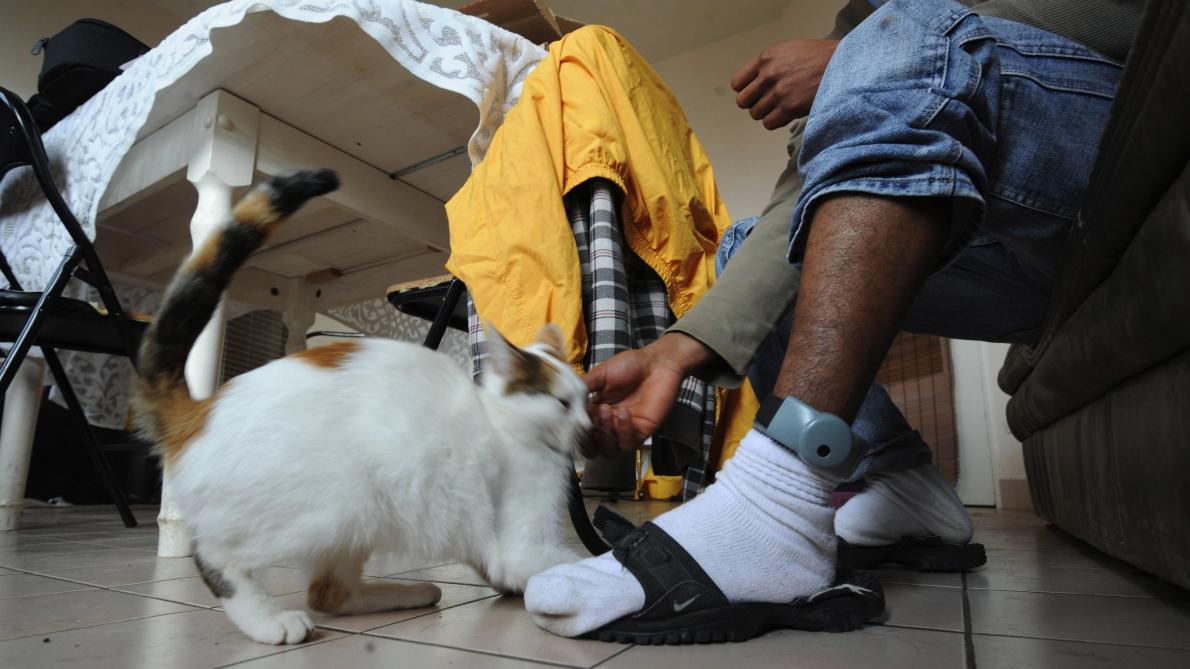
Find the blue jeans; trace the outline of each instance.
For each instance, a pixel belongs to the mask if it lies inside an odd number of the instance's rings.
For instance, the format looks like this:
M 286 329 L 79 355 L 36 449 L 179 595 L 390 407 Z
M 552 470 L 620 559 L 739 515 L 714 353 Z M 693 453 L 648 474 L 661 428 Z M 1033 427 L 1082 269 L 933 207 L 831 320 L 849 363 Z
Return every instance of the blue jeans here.
M 1121 70 L 1117 63 L 1065 38 L 1015 22 L 977 16 L 970 9 L 948 0 L 890 0 L 843 39 L 827 70 L 807 122 L 798 164 L 805 183 L 793 214 L 788 254 L 792 263 L 801 260 L 815 207 L 826 194 L 848 192 L 882 196 L 947 198 L 953 202 L 949 243 L 937 271 L 927 279 L 902 323 L 902 330 L 953 338 L 1016 343 L 1033 343 L 1039 334 L 1070 227 L 1075 223 Z M 877 471 L 912 467 L 930 461 L 929 450 L 880 386 L 873 383 L 852 428 L 873 447 L 852 478 L 857 480 Z M 771 392 L 784 355 L 793 318 L 790 313 L 759 350 L 748 376 L 761 398 Z M 750 225 L 746 219 L 725 234 L 719 261 L 729 258 Z

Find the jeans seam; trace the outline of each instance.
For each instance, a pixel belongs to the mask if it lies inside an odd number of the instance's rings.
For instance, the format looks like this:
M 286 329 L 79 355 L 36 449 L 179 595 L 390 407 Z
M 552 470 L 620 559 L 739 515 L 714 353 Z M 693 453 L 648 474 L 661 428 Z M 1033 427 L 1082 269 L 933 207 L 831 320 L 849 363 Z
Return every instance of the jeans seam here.
M 1089 95 L 1106 99 L 1115 99 L 1114 91 L 1106 91 L 1098 88 L 1094 88 L 1071 81 L 1064 84 L 1058 84 L 1040 79 L 1030 72 L 1002 66 L 1001 74 L 1006 77 L 1016 77 L 1031 81 L 1048 90 Z

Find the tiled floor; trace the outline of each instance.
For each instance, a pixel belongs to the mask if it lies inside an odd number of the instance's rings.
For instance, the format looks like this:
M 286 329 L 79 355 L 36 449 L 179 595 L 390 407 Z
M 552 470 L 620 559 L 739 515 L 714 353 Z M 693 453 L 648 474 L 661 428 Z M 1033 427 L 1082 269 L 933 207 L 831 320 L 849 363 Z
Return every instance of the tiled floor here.
M 365 570 L 371 577 L 437 581 L 444 598 L 437 608 L 331 619 L 315 617 L 320 626 L 314 641 L 291 649 L 251 643 L 232 627 L 202 583 L 190 559 L 156 559 L 155 509 L 137 508 L 143 527 L 125 531 L 110 508 L 28 509 L 19 532 L 0 533 L 0 667 L 214 667 L 238 664 L 250 669 L 273 667 L 497 667 L 561 666 L 652 669 L 714 667 L 974 667 L 1190 667 L 1190 595 L 1102 555 L 1027 514 L 976 510 L 977 538 L 988 547 L 989 565 L 967 575 L 881 571 L 889 604 L 886 622 L 847 634 L 776 632 L 743 644 L 683 647 L 636 647 L 556 638 L 532 626 L 519 598 L 497 596 L 474 571 L 461 565 L 417 565 L 390 555 L 370 562 Z M 304 586 L 294 569 L 275 567 L 266 578 L 271 592 L 292 607 L 304 602 Z M 661 512 L 667 505 L 619 503 L 616 509 L 637 522 Z

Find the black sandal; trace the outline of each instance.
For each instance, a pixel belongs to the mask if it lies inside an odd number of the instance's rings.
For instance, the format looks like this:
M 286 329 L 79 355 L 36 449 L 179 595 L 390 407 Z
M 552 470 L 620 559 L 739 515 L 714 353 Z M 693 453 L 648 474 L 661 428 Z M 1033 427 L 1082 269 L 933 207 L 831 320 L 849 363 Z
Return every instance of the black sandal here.
M 756 637 L 774 628 L 838 632 L 853 630 L 880 616 L 884 610 L 884 596 L 878 580 L 867 574 L 854 574 L 847 581 L 807 597 L 800 597 L 788 603 L 731 603 L 694 559 L 668 534 L 650 522 L 624 533 L 632 524 L 604 508 L 596 516 L 596 525 L 610 526 L 612 530 L 604 533 L 619 537 L 612 554 L 640 581 L 645 593 L 645 605 L 639 612 L 623 617 L 585 635 L 599 640 L 643 644 L 681 644 L 741 641 Z
M 936 537 L 906 537 L 896 544 L 872 547 L 851 545 L 840 538 L 838 542 L 838 563 L 841 571 L 871 569 L 884 565 L 893 565 L 924 572 L 956 572 L 970 570 L 984 565 L 987 560 L 984 546 L 978 543 L 958 544 L 947 543 Z

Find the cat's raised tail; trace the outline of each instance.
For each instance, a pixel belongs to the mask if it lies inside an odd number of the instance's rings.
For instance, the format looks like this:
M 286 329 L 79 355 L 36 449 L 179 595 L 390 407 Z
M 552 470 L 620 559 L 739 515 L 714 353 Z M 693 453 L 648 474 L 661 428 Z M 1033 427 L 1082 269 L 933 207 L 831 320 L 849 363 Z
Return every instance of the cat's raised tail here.
M 234 207 L 231 218 L 197 247 L 173 277 L 154 320 L 143 335 L 138 358 L 139 377 L 135 401 L 136 412 L 143 434 L 157 444 L 167 463 L 195 436 L 204 423 L 209 403 L 191 399 L 184 380 L 185 361 L 197 338 L 213 314 L 233 275 L 276 228 L 310 199 L 337 190 L 340 181 L 334 171 L 324 169 L 294 171 L 275 176 L 255 187 Z

